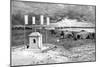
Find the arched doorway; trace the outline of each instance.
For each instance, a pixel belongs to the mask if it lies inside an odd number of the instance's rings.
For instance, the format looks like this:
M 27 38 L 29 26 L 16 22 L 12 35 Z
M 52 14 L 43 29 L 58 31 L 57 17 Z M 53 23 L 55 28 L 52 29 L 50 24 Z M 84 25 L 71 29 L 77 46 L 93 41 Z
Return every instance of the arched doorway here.
M 36 39 L 33 39 L 33 43 L 35 44 L 36 43 Z

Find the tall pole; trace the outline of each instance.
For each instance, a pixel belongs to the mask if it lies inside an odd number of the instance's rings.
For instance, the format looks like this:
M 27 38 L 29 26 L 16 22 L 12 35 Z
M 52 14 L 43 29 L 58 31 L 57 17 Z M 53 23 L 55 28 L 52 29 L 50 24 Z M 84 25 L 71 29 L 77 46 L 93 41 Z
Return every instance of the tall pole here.
M 46 34 L 46 44 L 47 42 L 47 30 L 45 28 Z
M 35 23 L 35 19 L 36 19 L 34 15 L 32 18 L 32 33 L 33 31 L 33 26 Z M 35 32 L 36 32 L 36 28 L 34 27 Z
M 51 24 L 50 23 L 50 17 L 48 17 L 46 18 L 47 22 L 47 25 Z M 46 29 L 46 42 L 47 44 L 48 36 L 48 34 L 47 36 L 48 32 Z
M 47 22 L 47 25 L 51 24 L 50 23 L 50 18 L 48 17 L 46 18 Z
M 44 16 L 42 15 L 40 15 L 40 22 L 42 26 L 44 23 Z
M 24 18 L 24 23 L 25 21 L 24 28 L 24 45 L 26 45 L 26 28 L 25 30 L 27 23 L 28 25 L 28 15 L 25 15 Z

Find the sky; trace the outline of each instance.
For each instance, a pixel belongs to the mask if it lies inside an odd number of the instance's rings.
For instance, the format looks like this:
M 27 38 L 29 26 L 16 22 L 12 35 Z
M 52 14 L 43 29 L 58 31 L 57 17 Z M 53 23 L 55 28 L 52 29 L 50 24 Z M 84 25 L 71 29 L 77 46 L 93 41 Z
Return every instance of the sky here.
M 83 19 L 87 20 L 89 22 L 95 23 L 95 6 L 91 6 L 87 5 L 88 6 L 84 5 L 72 5 L 70 4 L 69 6 L 69 4 L 51 3 L 38 2 L 26 1 L 28 2 L 24 1 L 18 1 L 12 0 L 11 5 L 11 15 L 14 15 L 16 18 L 16 15 L 20 15 L 22 17 L 27 14 L 28 15 L 41 15 L 41 14 L 45 16 L 49 16 L 53 19 L 56 19 L 57 20 L 62 17 L 66 17 L 66 16 L 70 18 L 71 19 L 81 19 L 79 20 Z M 19 21 L 18 19 L 17 21 Z

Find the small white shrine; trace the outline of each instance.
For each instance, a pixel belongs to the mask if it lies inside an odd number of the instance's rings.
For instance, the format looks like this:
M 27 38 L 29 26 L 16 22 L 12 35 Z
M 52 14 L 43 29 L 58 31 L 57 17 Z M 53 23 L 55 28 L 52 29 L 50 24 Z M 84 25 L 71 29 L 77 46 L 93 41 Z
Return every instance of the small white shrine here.
M 42 42 L 42 34 L 41 34 L 38 32 L 31 32 L 33 33 L 29 34 L 29 48 L 33 48 L 31 49 L 37 48 L 43 50 L 48 49 L 46 48 L 50 48 L 45 46 L 44 46 Z M 44 25 L 44 15 L 40 15 L 40 25 Z M 25 25 L 29 24 L 28 23 L 28 15 L 25 15 L 24 17 Z M 32 24 L 36 25 L 36 17 L 34 16 L 32 16 Z M 47 22 L 46 25 L 49 25 L 50 23 L 50 17 L 48 17 L 50 16 L 46 17 Z
M 42 34 L 41 34 L 38 32 L 31 32 L 33 33 L 29 34 L 29 48 L 37 48 L 42 49 L 43 45 L 42 44 Z

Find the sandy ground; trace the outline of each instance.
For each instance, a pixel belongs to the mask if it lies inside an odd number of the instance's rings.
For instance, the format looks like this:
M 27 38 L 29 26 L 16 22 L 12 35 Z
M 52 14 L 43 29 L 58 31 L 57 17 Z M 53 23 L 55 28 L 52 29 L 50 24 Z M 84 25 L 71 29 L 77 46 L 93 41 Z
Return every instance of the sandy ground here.
M 23 65 L 36 64 L 43 64 L 47 63 L 45 64 L 50 63 L 54 63 L 67 62 L 68 60 L 68 58 L 60 55 L 60 52 L 51 50 L 43 52 L 42 53 L 40 49 L 24 49 L 18 48 L 16 49 L 12 52 L 12 66 L 17 65 Z M 54 48 L 54 50 L 55 50 L 55 49 Z
M 19 65 L 28 65 L 32 64 L 30 65 L 34 64 L 32 65 L 37 64 L 42 64 L 55 63 L 70 62 L 85 61 L 95 61 L 95 45 L 93 44 L 90 44 L 86 45 L 82 45 L 78 47 L 74 47 L 70 49 L 66 50 L 67 49 L 63 49 L 65 48 L 61 46 L 57 46 L 57 48 L 54 48 L 50 50 L 43 52 L 42 53 L 40 49 L 27 49 L 22 47 L 18 48 L 12 50 L 12 59 L 11 57 L 12 61 L 12 66 Z

